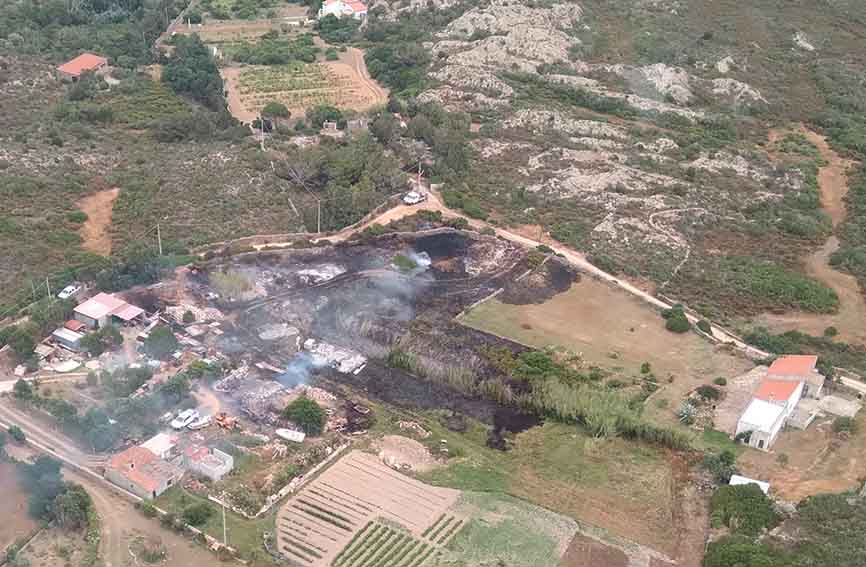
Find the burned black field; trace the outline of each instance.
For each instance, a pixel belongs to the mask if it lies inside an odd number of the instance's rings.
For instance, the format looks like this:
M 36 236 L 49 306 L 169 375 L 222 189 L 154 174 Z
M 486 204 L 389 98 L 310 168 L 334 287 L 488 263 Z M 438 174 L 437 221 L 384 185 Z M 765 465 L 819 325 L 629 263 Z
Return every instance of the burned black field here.
M 274 425 L 287 392 L 306 385 L 363 397 L 409 411 L 444 410 L 481 421 L 491 427 L 491 445 L 502 445 L 502 431 L 520 431 L 539 422 L 535 417 L 518 411 L 515 396 L 529 393 L 526 382 L 512 381 L 489 354 L 498 350 L 519 354 L 526 347 L 461 325 L 454 318 L 466 308 L 513 283 L 519 277 L 526 280 L 512 296 L 551 296 L 566 288 L 577 276 L 552 259 L 540 267 L 525 251 L 497 238 L 447 229 L 411 234 L 395 234 L 332 246 L 242 255 L 197 266 L 186 280 L 186 291 L 200 305 L 207 305 L 223 314 L 218 333 L 207 333 L 200 340 L 237 370 L 216 388 L 231 404 L 254 421 Z M 509 386 L 507 396 L 488 395 L 493 383 Z

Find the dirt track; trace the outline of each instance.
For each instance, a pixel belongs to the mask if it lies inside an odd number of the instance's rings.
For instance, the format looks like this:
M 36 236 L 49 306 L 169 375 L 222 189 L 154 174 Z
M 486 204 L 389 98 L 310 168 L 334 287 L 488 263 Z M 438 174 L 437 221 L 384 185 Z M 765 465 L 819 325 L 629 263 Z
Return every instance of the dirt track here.
M 779 315 L 767 314 L 759 317 L 757 322 L 777 331 L 799 330 L 815 335 L 821 335 L 827 327 L 834 326 L 839 330 L 839 340 L 866 344 L 866 302 L 856 278 L 832 268 L 829 264 L 830 257 L 839 247 L 838 237 L 831 235 L 822 247 L 804 259 L 804 265 L 807 273 L 835 290 L 840 300 L 838 314 L 824 315 L 792 312 Z M 818 178 L 822 207 L 831 218 L 834 230 L 846 217 L 845 198 L 848 192 L 848 171 L 854 162 L 844 159 L 831 148 L 823 136 L 801 127 L 798 131 L 817 147 L 821 156 L 828 164 L 818 170 Z M 770 137 L 771 143 L 784 137 L 787 132 L 773 131 Z

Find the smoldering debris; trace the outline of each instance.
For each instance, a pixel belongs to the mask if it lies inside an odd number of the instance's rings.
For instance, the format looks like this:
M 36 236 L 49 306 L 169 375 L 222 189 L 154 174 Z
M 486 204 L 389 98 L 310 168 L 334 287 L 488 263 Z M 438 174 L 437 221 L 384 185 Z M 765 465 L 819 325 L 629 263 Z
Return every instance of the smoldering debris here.
M 267 341 L 273 341 L 280 339 L 297 336 L 300 332 L 298 328 L 285 323 L 276 323 L 262 326 L 259 329 L 258 335 L 260 339 Z
M 288 388 L 293 388 L 307 384 L 313 371 L 326 365 L 326 361 L 317 358 L 306 352 L 298 352 L 292 359 L 286 367 L 284 372 L 277 376 L 277 380 L 284 386 Z M 308 342 L 313 340 L 309 338 Z
M 225 377 L 213 384 L 213 388 L 216 392 L 225 393 L 232 392 L 240 388 L 249 373 L 249 367 L 246 361 L 242 361 L 241 365 L 230 373 Z
M 301 282 L 309 285 L 321 283 L 332 279 L 346 272 L 346 268 L 333 264 L 324 264 L 300 270 L 296 272 Z
M 312 368 L 317 368 L 329 367 L 333 368 L 339 372 L 345 374 L 351 373 L 356 374 L 360 372 L 366 364 L 367 360 L 363 355 L 348 349 L 343 348 L 324 342 L 313 339 L 307 339 L 303 344 L 305 350 L 309 352 L 310 363 Z

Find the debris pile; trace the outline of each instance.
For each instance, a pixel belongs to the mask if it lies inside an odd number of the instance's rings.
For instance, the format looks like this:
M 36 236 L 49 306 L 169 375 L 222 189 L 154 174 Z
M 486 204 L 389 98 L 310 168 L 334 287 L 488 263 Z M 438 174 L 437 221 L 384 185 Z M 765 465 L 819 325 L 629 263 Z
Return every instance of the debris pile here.
M 242 384 L 249 372 L 249 367 L 245 360 L 239 367 L 230 373 L 224 378 L 216 382 L 213 387 L 216 392 L 225 393 L 231 392 L 238 389 Z
M 311 354 L 314 366 L 319 367 L 323 367 L 328 366 L 335 369 L 341 373 L 349 373 L 358 374 L 366 365 L 367 359 L 359 353 L 332 345 L 328 343 L 317 341 L 314 339 L 308 339 L 303 343 L 304 349 Z

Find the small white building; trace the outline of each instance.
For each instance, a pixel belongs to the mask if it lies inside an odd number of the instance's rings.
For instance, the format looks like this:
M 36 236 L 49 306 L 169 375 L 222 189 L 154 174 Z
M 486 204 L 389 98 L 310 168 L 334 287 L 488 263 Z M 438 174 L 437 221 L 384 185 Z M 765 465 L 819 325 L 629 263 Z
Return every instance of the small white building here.
M 220 480 L 233 469 L 233 457 L 230 455 L 217 449 L 209 449 L 203 446 L 194 445 L 186 449 L 184 453 L 184 465 L 188 470 L 206 477 L 216 482 Z
M 176 438 L 165 433 L 159 433 L 139 446 L 150 451 L 160 459 L 165 460 L 171 459 L 176 453 L 177 442 Z
M 338 18 L 349 17 L 362 21 L 366 19 L 368 10 L 366 5 L 359 0 L 325 0 L 318 13 L 318 18 L 322 18 L 328 15 L 333 15 Z
M 746 477 L 738 475 L 732 475 L 729 484 L 733 486 L 753 484 L 757 485 L 761 489 L 764 494 L 768 494 L 770 488 L 770 484 L 766 482 L 756 480 Z
M 749 432 L 750 434 L 743 442 L 755 448 L 767 451 L 775 440 L 785 423 L 786 414 L 783 406 L 761 400 L 754 397 L 737 423 L 736 436 Z

